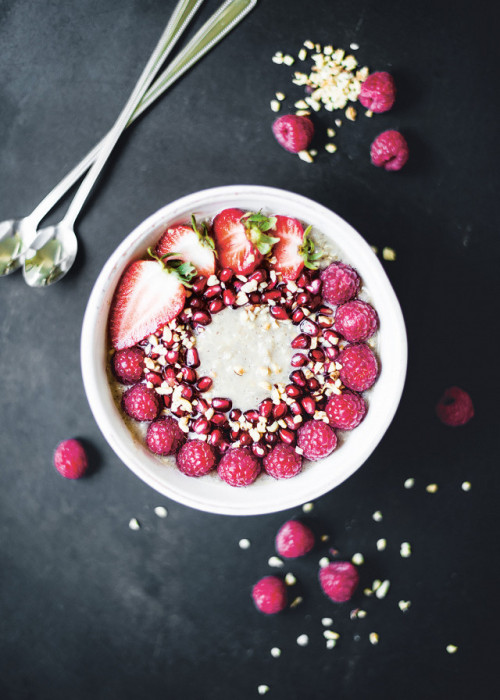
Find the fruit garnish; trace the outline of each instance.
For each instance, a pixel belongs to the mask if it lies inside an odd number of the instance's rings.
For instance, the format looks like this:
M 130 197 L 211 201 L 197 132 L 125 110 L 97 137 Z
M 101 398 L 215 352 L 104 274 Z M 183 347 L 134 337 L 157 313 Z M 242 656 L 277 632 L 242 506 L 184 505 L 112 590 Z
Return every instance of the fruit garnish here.
M 195 216 L 191 215 L 191 227 L 185 224 L 169 227 L 163 234 L 155 248 L 155 257 L 162 259 L 167 255 L 173 254 L 185 262 L 192 263 L 196 268 L 199 275 L 210 276 L 215 272 L 215 258 L 216 254 L 214 241 L 205 222 L 197 224 Z
M 275 120 L 272 126 L 273 134 L 280 145 L 286 150 L 292 153 L 298 153 L 308 148 L 314 135 L 314 127 L 312 122 L 307 116 L 291 115 L 284 115 Z
M 237 274 L 247 275 L 254 271 L 264 256 L 268 254 L 279 239 L 274 236 L 268 235 L 268 231 L 274 230 L 276 225 L 276 217 L 267 217 L 260 213 L 245 212 L 235 208 L 222 210 L 215 218 L 213 224 L 213 230 L 221 267 L 231 269 Z
M 310 269 L 317 269 L 322 253 L 315 250 L 315 244 L 309 236 L 312 227 L 308 226 L 304 232 L 302 224 L 297 219 L 284 216 L 276 216 L 276 223 L 275 234 L 278 238 L 278 242 L 273 249 L 273 254 L 276 259 L 272 266 L 280 272 L 284 280 L 296 280 L 304 266 Z

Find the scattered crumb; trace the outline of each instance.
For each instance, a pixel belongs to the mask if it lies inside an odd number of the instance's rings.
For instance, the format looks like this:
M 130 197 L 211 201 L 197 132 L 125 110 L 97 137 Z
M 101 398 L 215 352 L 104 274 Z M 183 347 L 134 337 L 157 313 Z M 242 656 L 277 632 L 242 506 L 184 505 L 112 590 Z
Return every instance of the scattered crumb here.
M 326 630 L 322 633 L 326 640 L 327 639 L 332 639 L 336 640 L 340 637 L 339 633 L 331 630 Z
M 350 49 L 353 50 L 357 50 L 359 49 L 359 45 L 356 43 L 354 42 L 350 44 Z
M 457 651 L 458 647 L 452 644 L 448 644 L 450 645 L 447 645 L 446 650 L 449 654 L 453 654 Z
M 324 568 L 329 565 L 330 561 L 329 561 L 328 557 L 322 557 L 319 562 L 319 566 L 322 568 Z
M 168 514 L 168 512 L 166 508 L 162 506 L 158 506 L 154 508 L 154 513 L 160 518 L 166 518 Z
M 321 621 L 323 626 L 328 627 L 332 625 L 333 623 L 333 619 L 329 617 L 323 617 Z
M 384 580 L 377 589 L 375 593 L 375 594 L 378 599 L 383 599 L 387 594 L 389 590 L 390 585 L 390 581 L 388 580 Z
M 277 112 L 280 110 L 281 106 L 280 102 L 278 100 L 274 99 L 270 101 L 270 107 L 273 112 Z
M 303 602 L 303 598 L 300 596 L 298 596 L 291 602 L 290 607 L 292 610 Z
M 467 481 L 464 481 L 461 486 L 462 490 L 465 491 L 470 491 L 471 489 L 471 483 Z
M 411 547 L 410 543 L 406 542 L 402 542 L 400 548 L 400 553 L 401 557 L 406 558 L 410 557 L 411 553 Z
M 379 635 L 377 633 L 373 632 L 369 634 L 369 640 L 372 645 L 374 645 L 378 644 L 379 639 Z
M 285 577 L 285 584 L 288 586 L 292 586 L 296 584 L 296 577 L 290 572 L 288 572 Z
M 379 522 L 383 519 L 383 517 L 381 511 L 377 511 L 373 513 L 372 517 L 374 521 Z
M 326 641 L 326 647 L 329 649 L 331 649 L 335 647 L 336 645 L 336 640 L 334 639 L 329 639 L 327 640 Z
M 329 541 L 329 535 L 327 534 L 322 534 L 320 538 L 322 542 L 326 542 Z
M 413 488 L 413 487 L 415 483 L 415 479 L 413 478 L 409 478 L 405 480 L 404 484 L 404 488 L 409 489 Z
M 434 483 L 433 483 L 426 486 L 426 491 L 433 494 L 437 492 L 438 490 L 438 485 Z
M 141 526 L 136 518 L 132 518 L 129 522 L 129 527 L 130 529 L 135 531 L 139 530 Z
M 284 566 L 284 565 L 283 561 L 279 558 L 275 556 L 271 556 L 268 561 L 268 566 L 279 568 Z
M 398 603 L 398 606 L 402 612 L 406 612 L 409 608 L 411 605 L 411 601 L 400 600 Z
M 263 695 L 267 693 L 269 690 L 270 689 L 269 686 L 263 684 L 258 686 L 257 690 L 259 694 L 259 695 Z
M 303 512 L 307 513 L 311 512 L 314 508 L 314 503 L 310 502 L 306 503 L 302 506 L 302 508 Z
M 244 550 L 249 549 L 251 545 L 251 543 L 249 539 L 243 538 L 244 539 L 240 539 L 239 544 L 238 542 L 240 548 Z
M 281 649 L 277 647 L 273 647 L 270 652 L 272 657 L 277 658 L 279 658 L 281 655 Z
M 353 564 L 358 565 L 362 565 L 364 562 L 364 558 L 362 554 L 360 553 L 355 553 L 352 558 L 351 560 Z
M 396 253 L 394 249 L 390 247 L 384 247 L 382 252 L 382 256 L 384 260 L 389 261 L 395 261 L 396 259 Z
M 385 538 L 380 538 L 382 539 L 377 540 L 376 546 L 378 551 L 384 551 L 386 548 L 387 542 Z
M 309 638 L 307 634 L 302 634 L 296 640 L 298 645 L 303 647 L 307 646 L 309 642 Z

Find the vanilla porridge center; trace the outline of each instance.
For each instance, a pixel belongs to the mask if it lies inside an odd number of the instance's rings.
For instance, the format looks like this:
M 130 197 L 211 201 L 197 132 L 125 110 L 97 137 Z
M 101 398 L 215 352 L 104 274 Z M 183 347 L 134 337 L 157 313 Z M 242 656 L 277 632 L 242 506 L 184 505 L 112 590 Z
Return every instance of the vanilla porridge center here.
M 260 402 L 269 396 L 273 385 L 277 383 L 289 383 L 290 361 L 294 351 L 290 343 L 297 334 L 297 329 L 289 320 L 279 321 L 270 315 L 267 306 L 245 307 L 234 309 L 226 309 L 213 316 L 212 323 L 201 332 L 196 333 L 196 342 L 201 364 L 197 370 L 198 376 L 210 376 L 213 380 L 212 388 L 206 394 L 207 398 L 224 397 L 231 399 L 234 406 L 244 411 L 257 407 Z

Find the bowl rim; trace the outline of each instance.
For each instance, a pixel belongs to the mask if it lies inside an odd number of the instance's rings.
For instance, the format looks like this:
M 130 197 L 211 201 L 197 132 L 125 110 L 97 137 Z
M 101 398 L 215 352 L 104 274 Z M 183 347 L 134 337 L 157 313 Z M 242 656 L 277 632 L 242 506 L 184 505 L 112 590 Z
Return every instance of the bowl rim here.
M 122 462 L 147 484 L 163 495 L 185 505 L 207 512 L 229 515 L 256 515 L 282 511 L 315 499 L 337 487 L 362 466 L 377 446 L 392 421 L 402 396 L 407 370 L 407 336 L 401 307 L 381 262 L 361 235 L 335 212 L 307 197 L 281 188 L 258 185 L 227 185 L 201 190 L 184 196 L 162 207 L 149 216 L 131 231 L 108 258 L 95 282 L 88 301 L 83 320 L 80 347 L 81 370 L 85 392 L 93 415 L 105 439 Z M 384 338 L 383 324 L 388 324 L 398 341 L 385 349 L 391 356 L 390 367 L 384 363 L 375 387 L 383 380 L 391 392 L 384 402 L 384 411 L 373 418 L 368 410 L 367 417 L 357 428 L 360 445 L 357 450 L 350 449 L 356 455 L 343 465 L 336 465 L 335 473 L 327 474 L 321 468 L 330 458 L 311 464 L 310 468 L 323 472 L 316 484 L 309 478 L 297 488 L 290 484 L 300 478 L 304 471 L 292 480 L 271 481 L 281 487 L 281 498 L 257 497 L 256 482 L 249 487 L 236 489 L 225 484 L 228 498 L 207 500 L 197 489 L 190 486 L 196 479 L 182 475 L 183 485 L 167 483 L 145 463 L 156 458 L 132 437 L 122 418 L 120 424 L 110 402 L 111 392 L 107 378 L 107 352 L 106 333 L 108 312 L 113 291 L 124 268 L 134 257 L 130 250 L 145 250 L 144 239 L 155 234 L 162 220 L 172 222 L 206 205 L 214 212 L 250 199 L 263 200 L 263 208 L 271 209 L 270 200 L 285 213 L 294 209 L 311 211 L 313 220 L 329 220 L 335 229 L 335 243 L 340 237 L 349 241 L 349 253 L 344 254 L 343 245 L 339 245 L 343 260 L 362 255 L 363 263 L 357 267 L 369 266 L 370 272 L 361 271 L 371 296 L 386 300 L 383 310 L 376 307 L 381 319 L 380 340 Z M 103 340 L 103 316 L 105 312 L 104 347 L 99 347 Z M 256 503 L 251 498 L 252 488 L 256 497 Z M 365 429 L 368 424 L 377 430 Z M 107 390 L 103 393 L 103 378 Z M 272 479 L 266 475 L 258 479 Z

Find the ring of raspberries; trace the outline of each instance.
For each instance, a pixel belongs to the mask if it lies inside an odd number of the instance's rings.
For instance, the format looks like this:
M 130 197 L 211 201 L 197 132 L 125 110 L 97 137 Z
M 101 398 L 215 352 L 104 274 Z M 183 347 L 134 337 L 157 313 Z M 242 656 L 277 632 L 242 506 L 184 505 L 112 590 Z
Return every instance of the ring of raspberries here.
M 339 261 L 319 270 L 321 255 L 299 220 L 283 216 L 266 216 L 237 209 L 225 209 L 210 224 L 198 225 L 193 215 L 190 226 L 184 223 L 166 229 L 154 249 L 149 249 L 150 259 L 134 261 L 127 267 L 114 293 L 108 324 L 113 353 L 110 366 L 117 380 L 127 387 L 122 394 L 121 408 L 132 420 L 149 423 L 145 440 L 149 450 L 158 455 L 175 455 L 179 471 L 188 476 L 201 476 L 216 469 L 221 479 L 234 487 L 250 485 L 263 471 L 277 479 L 294 477 L 301 471 L 303 458 L 313 461 L 326 457 L 337 448 L 336 430 L 350 430 L 359 425 L 368 409 L 361 393 L 373 386 L 378 374 L 378 362 L 367 341 L 378 330 L 378 316 L 373 306 L 357 298 L 362 283 L 355 269 Z M 214 382 L 210 376 L 199 376 L 200 358 L 196 344 L 197 333 L 210 324 L 214 315 L 228 308 L 265 306 L 277 322 L 288 320 L 297 327 L 288 384 L 274 384 L 269 396 L 253 409 L 243 412 L 228 398 L 220 396 L 206 397 Z

